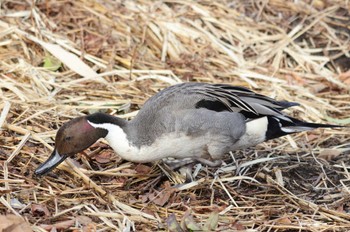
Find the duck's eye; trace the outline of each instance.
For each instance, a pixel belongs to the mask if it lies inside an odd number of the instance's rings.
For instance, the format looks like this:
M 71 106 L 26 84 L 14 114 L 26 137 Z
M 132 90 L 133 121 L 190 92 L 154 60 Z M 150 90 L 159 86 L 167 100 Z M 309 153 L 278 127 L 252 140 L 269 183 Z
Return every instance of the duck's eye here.
M 71 136 L 67 136 L 66 138 L 65 136 L 65 141 L 69 141 L 73 138 Z

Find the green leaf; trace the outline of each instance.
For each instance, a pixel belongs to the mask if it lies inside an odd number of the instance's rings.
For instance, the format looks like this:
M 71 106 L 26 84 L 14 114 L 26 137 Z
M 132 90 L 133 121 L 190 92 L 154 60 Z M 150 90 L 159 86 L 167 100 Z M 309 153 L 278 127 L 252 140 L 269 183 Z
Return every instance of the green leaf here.
M 350 124 L 350 118 L 341 119 L 337 119 L 337 118 L 330 117 L 326 115 L 325 118 L 326 120 L 332 123 L 340 124 L 344 125 L 345 124 Z
M 217 212 L 212 212 L 210 215 L 203 228 L 203 231 L 215 231 L 217 227 L 218 223 L 219 215 Z
M 43 67 L 51 71 L 57 71 L 62 65 L 63 64 L 59 60 L 52 56 L 48 55 L 44 58 L 44 62 Z
M 203 231 L 201 227 L 195 222 L 192 216 L 193 215 L 188 214 L 184 219 L 185 224 L 187 229 L 189 229 L 191 231 Z

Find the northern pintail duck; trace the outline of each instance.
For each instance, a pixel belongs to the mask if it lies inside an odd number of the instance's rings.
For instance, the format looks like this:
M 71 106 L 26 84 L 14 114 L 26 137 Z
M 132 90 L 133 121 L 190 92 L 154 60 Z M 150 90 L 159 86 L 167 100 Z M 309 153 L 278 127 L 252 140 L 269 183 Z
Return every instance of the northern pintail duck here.
M 265 141 L 293 133 L 311 130 L 320 127 L 337 127 L 334 125 L 310 123 L 288 116 L 280 111 L 289 107 L 299 105 L 295 102 L 278 101 L 245 88 L 222 84 L 190 83 L 183 83 L 166 88 L 149 99 L 144 105 L 135 118 L 129 121 L 103 113 L 98 113 L 76 118 L 64 124 L 57 132 L 54 151 L 48 159 L 36 169 L 35 174 L 40 175 L 46 174 L 67 158 L 89 147 L 101 138 L 105 138 L 114 151 L 125 160 L 142 163 L 149 162 L 171 157 L 175 159 L 190 159 L 208 164 L 216 160 L 220 160 L 229 152 L 254 146 Z

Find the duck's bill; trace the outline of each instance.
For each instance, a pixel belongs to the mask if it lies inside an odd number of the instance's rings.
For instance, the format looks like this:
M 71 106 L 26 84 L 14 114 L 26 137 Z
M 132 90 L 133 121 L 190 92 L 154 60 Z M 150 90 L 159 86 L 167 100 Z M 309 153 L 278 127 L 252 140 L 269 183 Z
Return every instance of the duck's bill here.
M 52 170 L 65 160 L 67 157 L 67 155 L 61 155 L 57 152 L 56 148 L 52 153 L 50 157 L 35 170 L 35 175 L 41 176 L 46 174 Z

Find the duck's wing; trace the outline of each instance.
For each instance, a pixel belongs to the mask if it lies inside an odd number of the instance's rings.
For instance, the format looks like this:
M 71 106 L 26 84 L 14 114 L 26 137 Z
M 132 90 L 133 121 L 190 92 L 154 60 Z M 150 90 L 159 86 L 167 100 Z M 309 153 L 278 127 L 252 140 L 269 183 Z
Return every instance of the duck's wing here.
M 299 105 L 299 104 L 294 102 L 280 101 L 276 101 L 276 100 L 260 94 L 258 94 L 246 88 L 222 84 L 205 84 L 203 85 L 192 86 L 191 91 L 206 97 L 196 103 L 196 107 L 200 108 L 202 107 L 213 110 L 220 111 L 225 110 L 235 112 L 240 112 L 248 118 L 254 118 L 271 115 L 277 115 L 281 116 L 285 115 L 280 111 L 289 107 Z
M 223 111 L 238 112 L 243 114 L 248 119 L 260 118 L 260 117 L 272 115 L 283 117 L 284 115 L 281 111 L 289 107 L 299 105 L 298 103 L 283 101 L 277 101 L 271 98 L 254 92 L 246 88 L 224 84 L 191 83 L 184 83 L 172 86 L 171 86 L 159 92 L 148 100 L 143 107 L 139 114 L 145 117 L 149 117 L 150 115 L 157 114 L 163 110 L 168 111 L 174 111 L 183 109 L 204 108 L 219 112 Z

